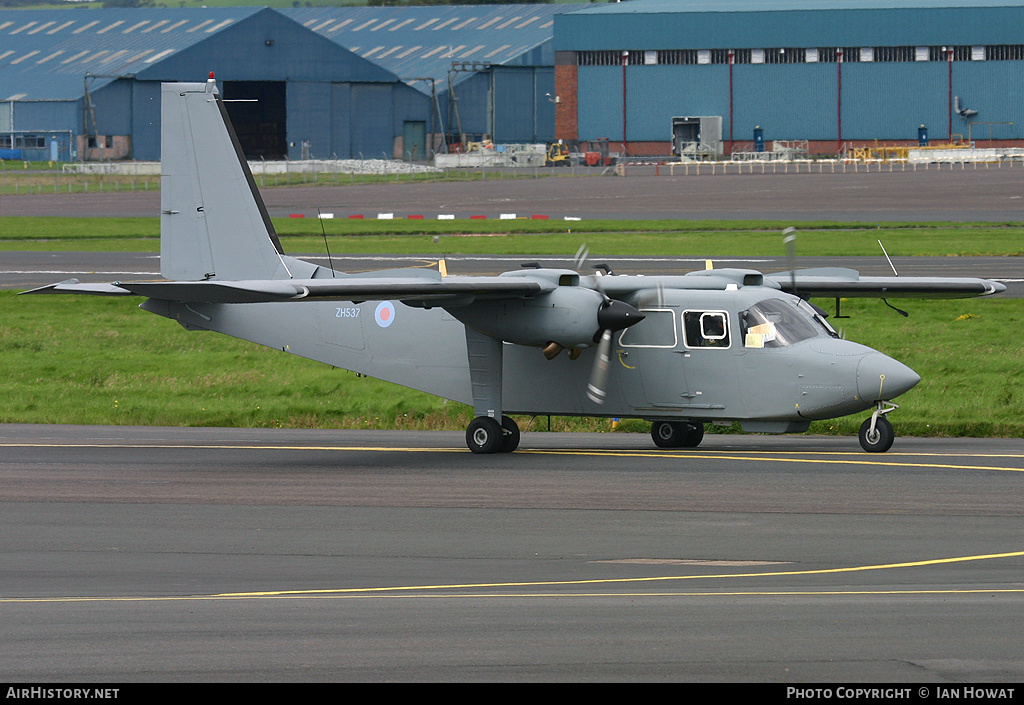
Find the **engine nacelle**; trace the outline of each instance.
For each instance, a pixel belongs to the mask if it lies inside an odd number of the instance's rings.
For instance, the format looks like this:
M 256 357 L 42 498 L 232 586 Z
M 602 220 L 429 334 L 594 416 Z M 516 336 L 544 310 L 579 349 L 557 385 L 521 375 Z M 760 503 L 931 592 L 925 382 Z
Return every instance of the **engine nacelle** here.
M 524 346 L 543 347 L 552 342 L 567 348 L 576 348 L 594 345 L 603 330 L 620 330 L 641 321 L 644 317 L 637 309 L 621 301 L 607 300 L 597 291 L 579 286 L 562 286 L 531 299 L 492 301 L 477 301 L 470 306 L 446 308 L 450 314 L 465 324 L 494 338 Z

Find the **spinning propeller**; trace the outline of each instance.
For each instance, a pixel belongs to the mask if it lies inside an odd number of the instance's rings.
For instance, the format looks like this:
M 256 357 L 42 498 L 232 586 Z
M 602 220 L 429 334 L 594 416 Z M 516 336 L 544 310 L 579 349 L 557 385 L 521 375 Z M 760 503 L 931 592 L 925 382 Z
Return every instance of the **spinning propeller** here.
M 596 289 L 603 299 L 598 310 L 597 317 L 599 330 L 594 337 L 594 342 L 598 344 L 593 368 L 587 390 L 587 396 L 596 403 L 602 404 L 606 397 L 606 387 L 610 358 L 610 351 L 613 333 L 638 323 L 646 317 L 632 305 L 608 297 L 601 283 L 602 275 L 593 276 Z M 574 257 L 574 264 L 577 271 L 583 269 L 589 254 L 589 248 L 583 243 Z

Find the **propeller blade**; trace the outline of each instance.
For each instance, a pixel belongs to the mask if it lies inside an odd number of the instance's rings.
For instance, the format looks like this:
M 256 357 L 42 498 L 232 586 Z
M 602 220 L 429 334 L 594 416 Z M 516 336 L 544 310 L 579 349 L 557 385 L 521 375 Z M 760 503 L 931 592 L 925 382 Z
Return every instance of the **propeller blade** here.
M 589 248 L 585 242 L 579 248 L 574 258 L 574 268 L 578 271 L 583 269 L 589 256 L 590 252 Z
M 610 361 L 610 352 L 612 337 L 612 331 L 604 330 L 601 336 L 587 392 L 588 397 L 597 404 L 603 404 L 606 396 L 605 389 Z
M 788 227 L 782 231 L 784 236 L 783 241 L 787 247 L 791 279 L 792 293 L 796 294 L 796 262 L 795 255 L 796 231 L 795 227 Z
M 658 283 L 657 287 L 653 290 L 646 290 L 639 295 L 637 299 L 638 306 L 650 309 L 660 309 L 665 307 L 665 289 L 663 283 Z

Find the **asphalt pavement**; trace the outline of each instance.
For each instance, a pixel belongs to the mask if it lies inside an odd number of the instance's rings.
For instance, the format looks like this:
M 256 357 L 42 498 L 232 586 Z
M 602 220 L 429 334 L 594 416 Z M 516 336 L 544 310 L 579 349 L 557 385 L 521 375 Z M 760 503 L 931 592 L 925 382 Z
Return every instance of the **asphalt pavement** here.
M 700 449 L 658 451 L 645 434 L 524 434 L 522 449 L 509 455 L 473 456 L 454 433 L 30 426 L 0 425 L 0 564 L 0 607 L 5 681 L 28 682 L 375 681 L 893 683 L 1014 683 L 1024 678 L 1022 587 L 1024 512 L 1020 502 L 1024 444 L 1019 440 L 901 438 L 885 456 L 863 454 L 853 438 L 708 435 Z
M 517 453 L 483 456 L 467 452 L 462 434 L 381 432 L 0 425 L 0 675 L 7 682 L 279 682 L 283 681 L 750 682 L 780 686 L 795 683 L 924 683 L 919 699 L 935 696 L 934 684 L 970 686 L 1024 680 L 1024 505 L 1020 502 L 1024 444 L 1020 439 L 901 439 L 885 455 L 862 454 L 854 437 L 708 435 L 699 449 L 658 451 L 646 435 L 525 433 Z M 644 217 L 866 220 L 1021 221 L 1021 170 L 968 170 L 894 174 L 817 174 L 524 179 L 450 184 L 395 184 L 264 190 L 271 213 L 404 214 L 543 214 L 553 217 Z M 153 255 L 0 253 L 0 285 L 15 289 L 75 277 L 90 281 L 154 276 L 160 269 Z M 153 215 L 160 209 L 157 195 L 119 194 L 0 196 L 3 214 Z M 1023 279 L 1015 259 L 918 258 L 894 262 L 902 273 Z M 691 264 L 623 257 L 612 266 L 635 273 Z M 448 261 L 459 273 L 519 267 L 516 261 Z M 874 275 L 888 272 L 880 259 L 846 263 Z M 341 269 L 375 268 L 381 260 L 347 259 Z M 789 268 L 785 261 L 750 262 L 765 272 Z

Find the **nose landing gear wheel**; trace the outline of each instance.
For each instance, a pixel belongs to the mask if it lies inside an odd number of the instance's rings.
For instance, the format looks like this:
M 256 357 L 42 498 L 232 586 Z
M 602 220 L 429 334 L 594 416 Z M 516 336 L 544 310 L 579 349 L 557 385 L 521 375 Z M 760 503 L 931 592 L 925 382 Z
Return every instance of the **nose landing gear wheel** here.
M 883 415 L 876 418 L 874 432 L 871 428 L 872 419 L 866 419 L 859 430 L 859 440 L 862 447 L 866 452 L 887 452 L 891 447 L 894 440 L 894 430 L 890 422 Z

